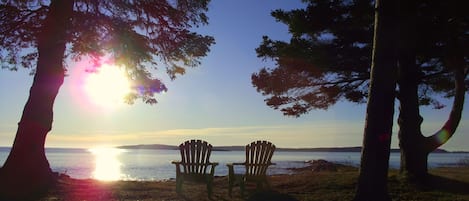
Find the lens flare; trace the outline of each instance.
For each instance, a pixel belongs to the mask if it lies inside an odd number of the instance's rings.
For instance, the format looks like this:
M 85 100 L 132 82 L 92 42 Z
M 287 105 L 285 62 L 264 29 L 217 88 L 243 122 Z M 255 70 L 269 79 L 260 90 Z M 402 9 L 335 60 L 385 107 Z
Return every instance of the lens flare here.
M 437 133 L 436 132 L 435 138 L 439 143 L 443 143 L 447 141 L 450 137 L 450 131 L 449 133 L 448 129 L 444 128 L 442 129 Z

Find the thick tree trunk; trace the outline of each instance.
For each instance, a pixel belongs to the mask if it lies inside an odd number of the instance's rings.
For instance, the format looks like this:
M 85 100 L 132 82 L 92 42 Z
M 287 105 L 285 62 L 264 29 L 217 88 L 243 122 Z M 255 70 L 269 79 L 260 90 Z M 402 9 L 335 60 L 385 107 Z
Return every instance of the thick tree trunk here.
M 399 90 L 399 94 L 400 108 L 398 121 L 399 127 L 399 144 L 401 152 L 401 173 L 407 176 L 411 180 L 422 178 L 425 178 L 427 173 L 427 157 L 429 153 L 425 143 L 424 144 L 425 138 L 422 134 L 420 128 L 423 120 L 419 112 L 418 94 L 417 89 L 418 85 L 417 80 L 419 76 L 416 69 L 411 67 L 415 65 L 415 58 L 412 63 L 404 66 L 402 64 L 400 69 Z M 407 63 L 400 59 L 400 64 Z
M 415 0 L 400 1 L 400 28 L 399 47 L 399 68 L 400 76 L 398 81 L 399 87 L 400 112 L 398 121 L 399 123 L 399 134 L 401 154 L 401 173 L 405 175 L 409 181 L 425 183 L 428 173 L 428 167 L 427 160 L 430 153 L 446 142 L 455 132 L 460 121 L 464 103 L 464 98 L 466 89 L 464 83 L 467 71 L 461 49 L 457 40 L 458 36 L 452 36 L 447 40 L 448 52 L 446 67 L 453 70 L 455 77 L 455 95 L 452 110 L 447 121 L 441 129 L 431 136 L 425 137 L 421 132 L 421 124 L 423 120 L 419 113 L 418 86 L 421 77 L 419 69 L 416 65 L 415 47 L 416 35 L 416 14 L 417 10 Z
M 405 110 L 402 106 L 406 103 L 401 101 L 401 113 L 399 118 L 400 128 L 399 134 L 401 153 L 401 171 L 410 181 L 417 182 L 425 182 L 428 174 L 428 167 L 427 161 L 429 153 L 430 153 L 448 141 L 453 136 L 460 121 L 464 103 L 465 93 L 465 88 L 464 81 L 466 74 L 463 69 L 458 69 L 454 72 L 455 76 L 455 83 L 456 91 L 452 108 L 452 110 L 446 122 L 441 129 L 431 136 L 427 137 L 421 134 L 420 129 L 421 118 L 415 119 L 405 117 L 402 113 Z
M 56 0 L 51 2 L 48 15 L 43 25 L 41 34 L 38 37 L 38 58 L 36 72 L 29 96 L 24 108 L 12 149 L 5 163 L 0 172 L 0 199 L 5 200 L 32 200 L 42 193 L 53 183 L 54 179 L 53 175 L 46 157 L 44 147 L 47 134 L 52 129 L 53 113 L 53 104 L 64 79 L 63 57 L 65 52 L 66 28 L 68 26 L 73 9 L 73 0 Z
M 397 43 L 396 45 L 397 34 L 396 23 L 397 3 L 392 0 L 376 0 L 375 23 L 372 64 L 369 96 L 367 106 L 367 112 L 360 168 L 360 174 L 358 180 L 355 201 L 363 201 L 378 200 L 383 201 L 390 200 L 387 189 L 387 183 L 390 149 L 394 110 L 395 91 L 397 75 Z
M 427 163 L 426 158 L 428 154 L 422 143 L 424 137 L 421 133 L 421 124 L 423 120 L 419 111 L 418 85 L 422 75 L 416 63 L 416 28 L 417 24 L 416 21 L 417 5 L 415 0 L 403 0 L 399 2 L 399 46 L 398 50 L 399 68 L 399 76 L 398 80 L 399 92 L 398 97 L 400 104 L 400 108 L 398 121 L 399 127 L 399 142 L 401 153 L 401 173 L 407 175 L 411 178 L 416 177 L 421 178 L 426 176 L 427 168 Z

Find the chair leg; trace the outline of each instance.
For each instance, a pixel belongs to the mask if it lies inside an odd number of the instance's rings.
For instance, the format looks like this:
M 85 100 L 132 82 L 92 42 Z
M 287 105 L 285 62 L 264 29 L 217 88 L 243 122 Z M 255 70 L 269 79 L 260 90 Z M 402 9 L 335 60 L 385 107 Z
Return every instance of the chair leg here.
M 240 181 L 239 186 L 240 184 L 241 197 L 244 197 L 245 186 L 245 182 L 244 181 Z
M 234 184 L 234 180 L 233 182 L 234 179 L 233 176 L 230 175 L 229 178 L 229 189 L 228 187 L 229 192 L 229 196 L 232 197 L 232 188 Z
M 209 179 L 211 180 L 208 180 L 207 185 L 208 198 L 211 198 L 213 190 L 213 180 Z
M 183 181 L 182 178 L 178 177 L 176 179 L 176 190 L 177 194 L 181 194 L 182 192 L 182 185 Z

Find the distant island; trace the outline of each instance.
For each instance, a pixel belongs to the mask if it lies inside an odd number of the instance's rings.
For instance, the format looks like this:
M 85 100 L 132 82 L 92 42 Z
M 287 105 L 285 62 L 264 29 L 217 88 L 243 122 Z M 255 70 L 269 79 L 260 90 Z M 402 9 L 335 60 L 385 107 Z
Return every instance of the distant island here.
M 295 152 L 361 152 L 362 147 L 361 149 L 360 145 L 355 147 L 332 147 L 310 148 L 277 148 L 276 151 Z M 169 150 L 179 150 L 178 146 L 171 145 L 155 144 L 140 144 L 138 145 L 133 145 L 119 146 L 116 148 L 125 149 L 148 149 Z M 244 151 L 245 146 L 214 146 L 212 150 L 215 151 Z M 432 153 L 457 153 L 453 152 L 447 151 L 443 149 L 437 149 Z M 391 149 L 391 152 L 400 152 L 400 149 Z

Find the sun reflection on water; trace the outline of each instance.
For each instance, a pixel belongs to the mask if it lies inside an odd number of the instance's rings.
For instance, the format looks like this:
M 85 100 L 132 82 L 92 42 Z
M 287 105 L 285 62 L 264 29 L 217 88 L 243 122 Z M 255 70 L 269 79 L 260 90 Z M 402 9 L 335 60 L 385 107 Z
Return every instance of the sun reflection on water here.
M 122 149 L 102 147 L 92 148 L 88 150 L 94 155 L 95 159 L 95 168 L 93 174 L 93 178 L 96 179 L 106 181 L 113 181 L 118 180 L 122 178 L 121 167 L 121 163 L 118 158 L 119 154 L 122 153 Z

